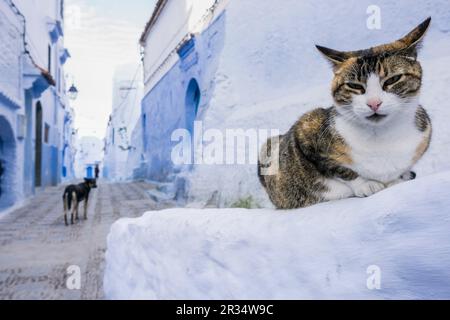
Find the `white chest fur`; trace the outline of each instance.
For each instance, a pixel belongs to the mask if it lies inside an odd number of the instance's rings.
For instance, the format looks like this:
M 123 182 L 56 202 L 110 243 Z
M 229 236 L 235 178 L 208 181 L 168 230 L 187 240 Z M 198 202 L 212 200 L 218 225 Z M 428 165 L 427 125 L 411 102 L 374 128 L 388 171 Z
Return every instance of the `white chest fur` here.
M 336 128 L 338 132 L 345 140 L 350 149 L 350 153 L 353 163 L 347 167 L 358 173 L 361 177 L 387 183 L 394 181 L 407 171 L 411 169 L 416 152 L 418 147 L 424 138 L 424 134 L 418 130 L 415 124 L 414 116 L 406 116 L 394 122 L 393 121 L 381 126 L 360 126 L 352 123 L 339 116 L 336 120 Z

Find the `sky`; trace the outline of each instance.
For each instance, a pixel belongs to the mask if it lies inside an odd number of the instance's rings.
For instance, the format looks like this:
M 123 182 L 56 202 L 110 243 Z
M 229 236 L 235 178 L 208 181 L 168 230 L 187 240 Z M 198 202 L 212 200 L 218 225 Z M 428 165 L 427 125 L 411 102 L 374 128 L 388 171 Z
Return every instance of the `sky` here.
M 78 99 L 72 103 L 76 115 L 75 126 L 78 131 L 78 136 L 95 136 L 102 139 L 105 134 L 108 120 L 112 107 L 112 88 L 114 71 L 118 66 L 131 64 L 130 68 L 135 68 L 131 73 L 135 73 L 140 61 L 140 50 L 138 41 L 146 23 L 150 17 L 155 4 L 155 0 L 66 0 L 65 9 L 65 44 L 72 57 L 64 67 L 69 87 L 73 82 L 79 91 Z

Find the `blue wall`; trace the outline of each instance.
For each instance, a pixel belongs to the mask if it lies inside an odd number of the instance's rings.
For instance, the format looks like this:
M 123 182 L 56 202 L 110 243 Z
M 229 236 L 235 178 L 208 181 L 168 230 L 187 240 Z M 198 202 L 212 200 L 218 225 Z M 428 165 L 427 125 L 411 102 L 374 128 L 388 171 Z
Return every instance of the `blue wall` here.
M 214 89 L 212 81 L 218 67 L 220 52 L 223 48 L 226 13 L 224 11 L 201 35 L 196 35 L 194 39 L 178 51 L 180 59 L 172 68 L 144 98 L 142 104 L 143 119 L 147 119 L 143 125 L 144 135 L 144 151 L 147 162 L 146 178 L 155 181 L 171 181 L 172 174 L 182 169 L 174 166 L 171 159 L 171 152 L 176 143 L 171 142 L 172 133 L 177 129 L 184 128 L 190 130 L 194 119 L 200 120 L 211 98 Z M 200 96 L 196 97 L 195 83 L 197 83 L 200 91 Z M 195 99 L 199 99 L 199 104 L 191 102 Z
M 15 136 L 11 125 L 7 119 L 4 116 L 0 115 L 0 172 L 0 210 L 13 205 L 16 199 L 16 190 L 17 186 L 14 185 L 15 172 L 16 148 Z M 0 101 L 0 112 L 2 108 L 2 105 Z

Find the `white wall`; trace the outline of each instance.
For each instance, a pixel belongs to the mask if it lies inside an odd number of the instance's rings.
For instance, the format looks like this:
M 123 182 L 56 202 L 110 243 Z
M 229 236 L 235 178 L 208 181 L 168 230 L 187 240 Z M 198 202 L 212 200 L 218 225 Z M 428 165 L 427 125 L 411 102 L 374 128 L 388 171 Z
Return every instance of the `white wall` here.
M 172 56 L 166 63 L 163 69 L 159 71 L 157 76 L 150 78 L 154 73 L 183 39 L 189 33 L 198 31 L 198 23 L 208 10 L 215 2 L 215 0 L 169 0 L 156 23 L 150 31 L 147 37 L 145 48 L 145 56 L 144 60 L 145 68 L 144 80 L 145 86 L 145 92 L 149 92 L 156 83 L 177 61 L 177 55 Z
M 142 73 L 142 68 L 138 65 L 130 64 L 117 67 L 114 75 L 113 84 L 113 102 L 111 120 L 107 129 L 106 140 L 106 146 L 104 162 L 106 168 L 107 178 L 118 181 L 125 180 L 130 177 L 132 173 L 127 166 L 127 161 L 131 148 L 134 148 L 132 141 L 132 135 L 141 114 L 141 101 L 143 96 Z
M 25 15 L 27 22 L 27 39 L 30 51 L 32 55 L 36 60 L 36 63 L 47 70 L 48 64 L 48 46 L 50 43 L 50 39 L 46 22 L 47 17 L 53 20 L 61 20 L 60 10 L 60 0 L 14 0 L 14 2 L 20 10 Z M 53 59 L 52 70 L 53 72 L 57 66 L 57 63 Z M 56 58 L 56 48 L 53 49 L 52 56 Z M 52 72 L 52 75 L 56 78 L 56 74 Z M 60 37 L 61 45 L 63 45 Z
M 23 44 L 22 33 L 23 27 L 22 22 L 12 11 L 5 1 L 1 1 L 0 4 L 0 84 L 0 91 L 19 103 L 23 102 L 23 94 L 21 90 L 21 64 L 18 59 L 23 51 Z
M 215 92 L 205 116 L 204 129 L 218 129 L 223 132 L 230 128 L 253 129 L 278 129 L 284 134 L 302 114 L 316 107 L 330 107 L 333 103 L 330 92 L 332 73 L 330 66 L 316 49 L 315 43 L 339 50 L 355 50 L 393 41 L 404 35 L 430 15 L 433 19 L 430 30 L 427 35 L 420 56 L 424 70 L 424 83 L 422 100 L 433 118 L 435 132 L 432 146 L 424 160 L 422 169 L 416 171 L 419 175 L 442 169 L 448 161 L 447 151 L 449 143 L 445 129 L 448 109 L 444 107 L 448 90 L 444 89 L 449 76 L 439 70 L 438 64 L 447 65 L 443 59 L 449 56 L 448 36 L 450 29 L 448 0 L 402 0 L 394 1 L 380 0 L 375 3 L 381 7 L 382 30 L 371 30 L 367 28 L 367 8 L 374 3 L 370 0 L 335 1 L 331 0 L 286 0 L 282 1 L 262 0 L 231 0 L 226 10 L 225 45 L 220 57 L 220 66 L 215 78 Z M 191 196 L 196 199 L 208 200 L 214 191 L 220 191 L 222 205 L 228 205 L 237 200 L 251 195 L 261 205 L 268 205 L 267 197 L 258 180 L 255 165 L 236 166 L 197 166 L 191 180 Z M 445 141 L 436 141 L 440 138 Z
M 5 102 L 3 98 L 0 101 L 0 140 L 0 161 L 2 162 L 4 171 L 0 181 L 2 190 L 2 194 L 0 197 L 0 211 L 21 199 L 23 194 L 23 161 L 17 161 L 17 159 L 23 159 L 24 145 L 24 141 L 17 139 L 17 117 L 24 114 L 24 97 L 22 87 L 22 66 L 20 58 L 23 51 L 23 43 L 21 35 L 22 31 L 22 22 L 13 12 L 4 0 L 0 2 L 0 95 L 12 101 L 13 103 Z

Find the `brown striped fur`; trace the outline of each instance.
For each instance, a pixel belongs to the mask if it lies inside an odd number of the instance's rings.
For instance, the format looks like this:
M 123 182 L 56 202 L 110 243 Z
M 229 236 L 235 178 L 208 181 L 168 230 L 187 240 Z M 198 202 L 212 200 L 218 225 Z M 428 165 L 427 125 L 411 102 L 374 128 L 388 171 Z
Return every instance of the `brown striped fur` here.
M 362 177 L 350 168 L 354 163 L 350 146 L 336 129 L 336 120 L 340 115 L 340 110 L 351 105 L 355 96 L 363 94 L 369 75 L 376 74 L 379 78 L 384 91 L 391 93 L 406 101 L 418 97 L 422 82 L 422 68 L 417 59 L 417 50 L 431 21 L 430 17 L 408 34 L 395 42 L 363 50 L 342 52 L 318 46 L 318 50 L 333 64 L 334 78 L 332 82 L 332 94 L 336 105 L 327 109 L 318 108 L 302 116 L 285 135 L 279 137 L 278 141 L 269 139 L 261 153 L 258 167 L 259 177 L 271 200 L 277 208 L 286 209 L 305 207 L 324 201 L 324 195 L 329 189 L 326 183 L 327 179 L 351 182 Z M 429 147 L 432 131 L 430 118 L 423 107 L 418 107 L 416 114 L 416 129 L 423 133 L 423 140 L 417 147 L 411 166 L 420 159 Z M 277 171 L 262 175 L 262 170 L 271 166 L 276 160 L 278 164 Z M 415 177 L 415 173 L 405 172 L 402 176 Z

